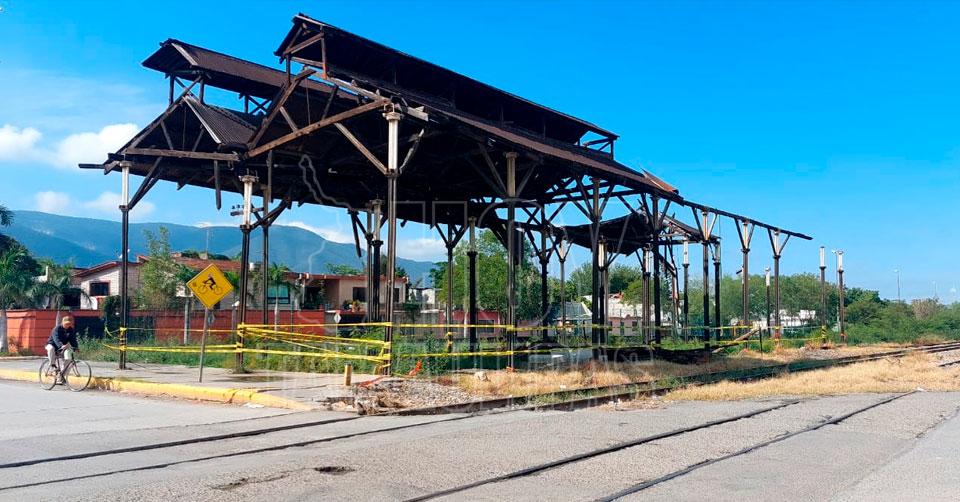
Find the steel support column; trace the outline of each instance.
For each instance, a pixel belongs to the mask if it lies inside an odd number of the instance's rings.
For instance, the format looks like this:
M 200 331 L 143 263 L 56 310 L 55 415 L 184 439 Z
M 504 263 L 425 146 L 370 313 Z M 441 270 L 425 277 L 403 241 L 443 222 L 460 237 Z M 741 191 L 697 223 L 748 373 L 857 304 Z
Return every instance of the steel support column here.
M 789 233 L 785 239 L 781 241 L 781 232 L 777 230 L 768 229 L 768 235 L 770 240 L 773 253 L 774 265 L 774 318 L 775 328 L 774 337 L 779 340 L 782 334 L 781 319 L 780 314 L 781 308 L 780 277 L 780 259 L 784 249 L 790 237 Z
M 566 311 L 565 284 L 565 263 L 569 249 L 566 245 L 565 239 L 561 239 L 558 246 L 558 251 L 557 253 L 560 269 L 560 327 L 563 333 L 566 333 L 566 326 L 567 322 Z M 558 342 L 560 334 L 558 330 Z
M 394 110 L 384 114 L 388 125 L 387 180 L 387 224 L 388 228 L 387 245 L 387 289 L 385 297 L 386 301 L 384 320 L 387 324 L 385 331 L 385 341 L 389 343 L 393 341 L 393 320 L 394 289 L 396 281 L 397 201 L 397 179 L 399 175 L 398 142 L 399 125 L 402 115 Z M 386 375 L 392 372 L 393 357 L 393 349 L 390 353 L 390 359 L 385 370 Z
M 821 331 L 825 333 L 827 325 L 826 291 L 826 286 L 825 273 L 826 269 L 825 256 L 825 248 L 821 245 L 819 252 L 819 256 L 820 260 L 819 264 L 820 274 L 820 313 Z
M 653 221 L 653 259 L 652 268 L 653 286 L 652 290 L 653 298 L 654 315 L 653 324 L 653 337 L 654 341 L 658 346 L 662 341 L 662 335 L 661 331 L 662 323 L 662 314 L 661 316 L 662 304 L 661 278 L 660 271 L 661 266 L 660 247 L 660 238 L 661 230 L 660 225 L 661 219 L 659 198 L 651 196 Z
M 650 285 L 652 261 L 651 257 L 651 253 L 649 249 L 644 249 L 641 270 L 642 275 L 643 305 L 642 311 L 643 315 L 643 319 L 641 324 L 642 328 L 644 343 L 649 343 L 652 337 L 650 332 L 651 322 L 651 310 L 650 306 L 651 294 L 651 289 Z
M 750 308 L 749 285 L 750 276 L 749 273 L 749 258 L 750 246 L 755 225 L 751 222 L 746 220 L 738 220 L 737 225 L 738 234 L 741 243 L 742 259 L 743 260 L 741 273 L 742 285 L 742 313 L 740 325 L 745 326 L 750 326 Z
M 478 321 L 477 298 L 477 254 L 475 228 L 476 230 L 476 217 L 469 217 L 469 249 L 468 253 L 469 265 L 469 322 L 470 326 L 469 331 L 469 337 L 470 351 L 475 353 L 478 349 L 478 344 L 477 327 Z
M 243 201 L 241 231 L 242 235 L 241 258 L 239 280 L 239 297 L 238 326 L 243 327 L 246 322 L 249 271 L 250 241 L 252 208 L 251 204 L 253 185 L 258 179 L 253 175 L 244 175 L 239 178 L 243 184 Z M 243 352 L 237 351 L 234 372 L 239 373 L 244 372 L 243 361 Z M 242 329 L 238 328 L 235 338 L 237 348 L 242 350 L 244 343 L 241 333 Z
M 541 341 L 550 341 L 548 326 L 549 305 L 548 286 L 548 270 L 550 254 L 547 249 L 547 230 L 545 226 L 541 229 L 541 240 L 539 261 L 541 266 L 540 275 L 541 289 L 540 293 L 541 305 L 541 325 L 543 329 L 541 331 Z
M 689 242 L 684 240 L 683 247 L 683 321 L 683 338 L 686 343 L 689 333 L 689 297 L 688 293 L 689 285 Z
M 840 339 L 842 343 L 846 343 L 845 322 L 845 294 L 843 262 L 843 250 L 837 252 L 837 269 L 838 277 L 839 309 L 838 313 L 839 317 L 839 329 Z
M 519 155 L 515 152 L 509 152 L 505 154 L 507 169 L 506 183 L 507 199 L 507 223 L 506 227 L 507 263 L 507 325 L 514 329 L 517 325 L 516 312 L 516 262 L 517 258 L 516 219 L 516 199 L 517 195 L 516 184 L 516 160 Z M 512 351 L 516 348 L 517 334 L 516 330 L 509 330 L 507 338 L 509 355 L 507 364 L 513 369 L 515 363 Z
M 122 172 L 122 185 L 121 204 L 119 208 L 121 212 L 121 253 L 120 297 L 121 318 L 119 340 L 121 348 L 118 367 L 122 370 L 126 368 L 126 332 L 129 322 L 128 264 L 129 260 L 129 175 L 132 162 L 122 160 L 121 164 Z
M 714 321 L 715 333 L 714 337 L 717 341 L 721 336 L 721 300 L 720 296 L 721 282 L 721 249 L 719 241 L 714 244 L 714 257 L 713 261 L 714 265 Z
M 380 292 L 381 288 L 381 252 L 383 241 L 381 240 L 382 214 L 382 201 L 376 199 L 373 203 L 373 216 L 374 222 L 373 229 L 372 254 L 373 252 L 371 275 L 372 287 L 373 317 L 372 315 L 373 322 L 380 322 L 382 319 L 380 306 L 381 306 Z
M 267 157 L 267 181 L 263 193 L 262 219 L 261 225 L 262 237 L 262 264 L 261 268 L 262 286 L 262 321 L 264 325 L 269 324 L 269 314 L 267 308 L 268 303 L 270 279 L 269 240 L 269 230 L 271 223 L 268 218 L 270 211 L 269 207 L 272 200 L 272 175 L 273 153 L 271 150 Z M 279 323 L 275 318 L 275 324 Z
M 703 261 L 702 265 L 703 289 L 703 332 L 702 334 L 704 343 L 709 346 L 710 340 L 710 283 L 709 279 L 710 271 L 709 263 L 710 259 L 710 242 L 705 240 L 702 244 Z

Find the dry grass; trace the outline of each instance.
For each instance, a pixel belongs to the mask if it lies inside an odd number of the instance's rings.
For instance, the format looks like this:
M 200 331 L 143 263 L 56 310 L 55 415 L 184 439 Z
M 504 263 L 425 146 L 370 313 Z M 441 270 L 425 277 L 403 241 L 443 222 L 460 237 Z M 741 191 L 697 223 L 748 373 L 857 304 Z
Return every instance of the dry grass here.
M 633 382 L 664 379 L 695 374 L 752 368 L 766 365 L 786 363 L 806 359 L 824 359 L 888 350 L 894 346 L 873 346 L 869 347 L 837 347 L 826 350 L 801 348 L 797 349 L 781 349 L 772 353 L 761 354 L 748 350 L 729 356 L 718 356 L 708 363 L 681 365 L 660 360 L 631 363 L 589 363 L 567 370 L 553 370 L 526 372 L 484 371 L 486 380 L 481 380 L 471 374 L 452 375 L 441 379 L 439 383 L 455 385 L 472 394 L 486 396 L 519 396 L 598 386 L 621 384 Z
M 710 385 L 689 387 L 672 392 L 665 396 L 665 400 L 736 400 L 775 396 L 833 395 L 857 393 L 877 393 L 904 392 L 919 388 L 938 391 L 960 391 L 960 368 L 939 368 L 935 363 L 937 359 L 926 354 L 913 354 L 902 358 L 893 358 L 827 369 L 785 375 L 780 377 L 753 382 L 722 382 Z

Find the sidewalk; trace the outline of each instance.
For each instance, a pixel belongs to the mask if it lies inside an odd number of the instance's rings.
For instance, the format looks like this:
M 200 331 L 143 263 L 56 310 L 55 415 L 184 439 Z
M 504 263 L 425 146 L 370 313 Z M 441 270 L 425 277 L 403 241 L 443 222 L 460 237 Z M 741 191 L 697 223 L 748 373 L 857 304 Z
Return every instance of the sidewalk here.
M 218 368 L 204 368 L 203 384 L 198 382 L 198 368 L 171 365 L 128 363 L 128 370 L 118 370 L 116 362 L 89 361 L 93 374 L 92 388 L 154 396 L 162 396 L 236 404 L 248 403 L 272 407 L 300 410 L 316 409 L 329 402 L 352 395 L 350 390 L 343 386 L 343 375 L 287 372 L 260 370 L 245 374 L 234 374 L 229 370 Z M 0 357 L 0 379 L 37 382 L 41 358 Z M 354 384 L 374 379 L 374 375 L 354 374 L 352 380 Z

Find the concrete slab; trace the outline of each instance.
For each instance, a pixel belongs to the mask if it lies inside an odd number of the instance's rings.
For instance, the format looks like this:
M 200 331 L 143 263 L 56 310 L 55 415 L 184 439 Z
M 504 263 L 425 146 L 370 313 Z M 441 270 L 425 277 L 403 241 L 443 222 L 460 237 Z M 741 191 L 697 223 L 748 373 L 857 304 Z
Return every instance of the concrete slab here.
M 93 387 L 107 390 L 124 391 L 148 396 L 155 395 L 237 404 L 249 403 L 273 407 L 295 409 L 317 409 L 327 400 L 338 400 L 351 393 L 343 384 L 343 376 L 339 374 L 323 374 L 258 370 L 245 374 L 234 374 L 231 370 L 219 368 L 205 368 L 203 382 L 198 381 L 199 369 L 194 367 L 154 364 L 128 363 L 128 370 L 119 370 L 114 362 L 88 361 L 92 368 L 94 377 Z M 37 382 L 37 370 L 43 358 L 0 358 L 0 378 L 4 379 Z M 354 384 L 375 379 L 374 375 L 354 374 L 352 380 Z

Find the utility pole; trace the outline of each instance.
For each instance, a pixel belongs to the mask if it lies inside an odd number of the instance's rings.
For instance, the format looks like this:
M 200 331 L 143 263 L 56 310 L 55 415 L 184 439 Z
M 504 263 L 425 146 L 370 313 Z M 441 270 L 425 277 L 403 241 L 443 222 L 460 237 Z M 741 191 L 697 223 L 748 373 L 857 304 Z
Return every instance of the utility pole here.
M 838 288 L 839 292 L 839 330 L 840 338 L 842 343 L 846 343 L 845 324 L 845 295 L 843 273 L 843 250 L 833 250 L 837 257 Z
M 766 267 L 765 272 L 766 300 L 766 329 L 768 332 L 768 338 L 770 335 L 771 311 L 771 293 L 770 289 L 771 283 L 771 271 L 770 267 Z M 763 340 L 762 335 L 763 329 L 760 332 L 760 352 L 763 353 L 763 345 L 762 347 Z

